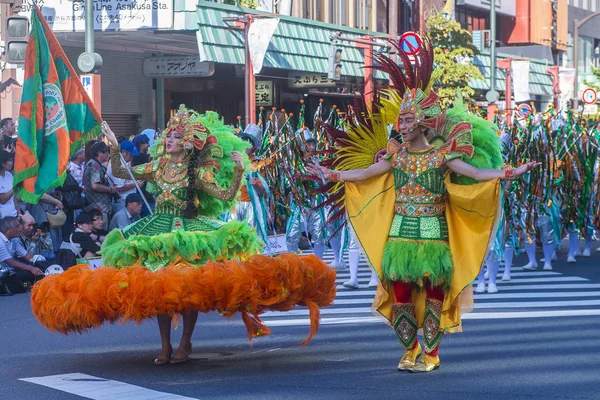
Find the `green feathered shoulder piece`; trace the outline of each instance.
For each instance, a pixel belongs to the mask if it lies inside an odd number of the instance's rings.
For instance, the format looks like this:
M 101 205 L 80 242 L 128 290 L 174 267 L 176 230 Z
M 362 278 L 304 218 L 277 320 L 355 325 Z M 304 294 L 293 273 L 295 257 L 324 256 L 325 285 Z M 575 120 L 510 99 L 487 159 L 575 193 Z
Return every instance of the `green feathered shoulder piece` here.
M 446 117 L 439 135 L 429 140 L 433 145 L 449 146 L 447 159 L 460 158 L 465 162 L 477 168 L 484 169 L 499 169 L 503 164 L 501 149 L 501 142 L 496 125 L 469 112 L 459 92 L 452 107 L 446 111 Z M 452 173 L 451 179 L 453 183 L 464 185 L 471 185 L 478 182 L 474 179 Z
M 228 188 L 231 184 L 233 180 L 235 162 L 231 160 L 231 154 L 234 150 L 243 154 L 244 164 L 248 170 L 249 162 L 245 152 L 250 145 L 237 136 L 233 127 L 224 123 L 222 118 L 215 112 L 209 111 L 204 114 L 198 115 L 199 120 L 219 142 L 214 147 L 220 151 L 212 151 L 212 155 L 219 165 L 219 168 L 210 168 L 214 174 L 212 181 L 222 188 Z M 198 191 L 197 195 L 199 203 L 198 206 L 198 214 L 202 216 L 211 217 L 217 217 L 230 210 L 234 207 L 237 200 L 227 202 L 218 199 L 202 191 Z M 153 144 L 150 149 L 150 153 L 155 160 L 165 156 L 162 149 L 162 141 L 160 136 Z M 148 191 L 153 192 L 157 189 L 153 184 L 148 184 Z M 207 169 L 203 167 L 203 172 Z
M 223 157 L 218 160 L 221 169 L 215 170 L 215 181 L 220 187 L 225 188 L 229 187 L 233 180 L 235 163 L 231 159 L 231 153 L 235 151 L 239 152 L 243 155 L 244 163 L 247 171 L 249 168 L 249 160 L 245 152 L 250 145 L 236 135 L 233 127 L 224 123 L 222 118 L 215 112 L 210 111 L 200 116 L 200 120 L 204 125 L 218 140 L 218 144 L 223 150 Z M 199 215 L 211 217 L 218 217 L 235 206 L 237 200 L 225 202 L 215 198 L 203 192 L 198 192 L 198 198 L 199 202 L 198 211 Z

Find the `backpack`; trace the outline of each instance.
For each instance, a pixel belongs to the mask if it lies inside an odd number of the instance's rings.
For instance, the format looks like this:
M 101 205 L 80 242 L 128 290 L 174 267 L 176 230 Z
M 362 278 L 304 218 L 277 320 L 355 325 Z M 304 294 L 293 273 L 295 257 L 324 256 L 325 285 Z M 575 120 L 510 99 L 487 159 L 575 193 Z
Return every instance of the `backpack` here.
M 88 204 L 87 200 L 81 196 L 82 190 L 73 176 L 69 173 L 67 173 L 65 181 L 63 187 L 72 188 L 78 188 L 75 190 L 61 191 L 62 195 L 62 201 L 65 207 L 70 210 L 74 210 L 81 209 Z
M 26 292 L 26 285 L 16 276 L 15 272 L 6 267 L 0 266 L 0 295 L 5 296 L 10 296 L 17 293 L 22 293 Z

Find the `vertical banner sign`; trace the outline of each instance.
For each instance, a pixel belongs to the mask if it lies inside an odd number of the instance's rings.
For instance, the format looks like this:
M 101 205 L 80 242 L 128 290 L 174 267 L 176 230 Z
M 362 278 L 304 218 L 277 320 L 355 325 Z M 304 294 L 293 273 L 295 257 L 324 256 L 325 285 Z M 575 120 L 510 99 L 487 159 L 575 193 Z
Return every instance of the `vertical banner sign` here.
M 248 33 L 248 43 L 250 56 L 253 66 L 253 71 L 254 75 L 258 75 L 262 69 L 266 53 L 271 40 L 277 28 L 280 18 L 265 18 L 263 19 L 255 19 L 250 26 Z
M 513 79 L 513 85 L 514 101 L 517 103 L 523 102 L 532 98 L 529 91 L 529 84 L 530 62 L 529 60 L 515 60 L 511 62 L 512 75 Z
M 567 109 L 568 102 L 572 99 L 574 92 L 575 72 L 575 68 L 559 67 L 559 88 L 560 92 L 559 99 L 559 109 Z

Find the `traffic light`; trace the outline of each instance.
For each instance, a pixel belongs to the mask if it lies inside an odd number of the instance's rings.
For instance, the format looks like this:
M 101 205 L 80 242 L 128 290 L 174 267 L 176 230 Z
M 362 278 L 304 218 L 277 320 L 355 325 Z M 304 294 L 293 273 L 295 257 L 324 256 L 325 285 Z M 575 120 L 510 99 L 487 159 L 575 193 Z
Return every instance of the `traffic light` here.
M 328 67 L 328 78 L 332 80 L 337 81 L 341 80 L 342 64 L 341 60 L 343 49 L 342 47 L 335 43 L 330 46 L 329 54 Z
M 7 63 L 16 64 L 23 64 L 25 60 L 27 43 L 29 35 L 29 21 L 27 17 L 17 16 L 11 16 L 6 19 L 5 39 L 6 45 L 6 59 Z

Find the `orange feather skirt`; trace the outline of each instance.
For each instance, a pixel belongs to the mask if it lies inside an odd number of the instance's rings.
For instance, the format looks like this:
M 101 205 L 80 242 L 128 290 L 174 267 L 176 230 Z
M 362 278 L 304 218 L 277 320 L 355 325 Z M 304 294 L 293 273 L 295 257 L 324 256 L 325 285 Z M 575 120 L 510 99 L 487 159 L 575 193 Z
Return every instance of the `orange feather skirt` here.
M 99 327 L 105 322 L 124 322 L 134 321 L 138 323 L 161 314 L 175 316 L 179 313 L 189 311 L 209 312 L 216 311 L 229 318 L 239 312 L 247 328 L 249 339 L 270 334 L 270 330 L 258 317 L 265 311 L 287 311 L 299 306 L 307 306 L 310 316 L 310 332 L 302 344 L 308 343 L 319 329 L 320 308 L 332 305 L 336 291 L 336 272 L 315 256 L 297 256 L 290 253 L 274 257 L 255 255 L 244 261 L 209 262 L 200 268 L 180 261 L 154 272 L 140 266 L 117 268 L 106 267 L 93 270 L 83 265 L 76 266 L 61 274 L 48 276 L 34 286 L 32 293 L 32 310 L 39 322 L 50 330 L 66 334 L 72 332 L 84 332 L 91 328 Z

